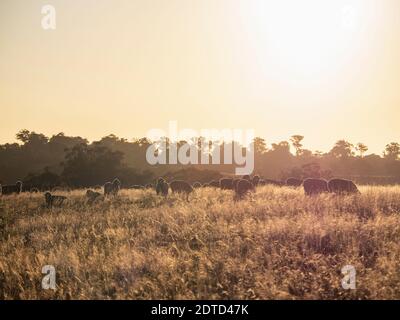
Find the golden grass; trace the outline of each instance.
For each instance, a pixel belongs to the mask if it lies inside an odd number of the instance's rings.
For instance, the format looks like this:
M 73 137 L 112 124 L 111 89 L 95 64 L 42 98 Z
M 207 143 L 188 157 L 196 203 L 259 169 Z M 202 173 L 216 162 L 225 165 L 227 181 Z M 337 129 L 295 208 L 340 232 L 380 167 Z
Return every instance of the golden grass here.
M 292 299 L 400 299 L 400 187 L 360 187 L 362 195 L 336 196 L 326 194 L 314 197 L 306 197 L 301 189 L 271 187 L 265 186 L 244 200 L 235 202 L 231 192 L 211 189 L 198 189 L 189 202 L 179 196 L 171 195 L 166 199 L 156 196 L 152 190 L 123 190 L 117 198 L 97 202 L 91 206 L 86 203 L 83 190 L 61 193 L 68 197 L 68 202 L 61 208 L 45 209 L 43 194 L 0 197 L 0 299 Z M 344 290 L 341 286 L 341 267 L 352 264 L 357 270 L 357 290 Z M 57 289 L 53 291 L 41 289 L 41 270 L 44 265 L 55 265 Z

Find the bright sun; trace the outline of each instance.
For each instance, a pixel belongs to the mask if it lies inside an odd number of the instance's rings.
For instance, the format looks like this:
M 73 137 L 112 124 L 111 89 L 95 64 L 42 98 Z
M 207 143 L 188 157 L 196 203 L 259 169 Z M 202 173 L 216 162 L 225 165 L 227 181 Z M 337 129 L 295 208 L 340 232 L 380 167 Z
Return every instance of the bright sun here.
M 285 0 L 276 1 L 256 0 L 250 0 L 248 4 L 250 9 L 247 25 L 249 26 L 248 32 L 253 50 L 257 52 L 257 61 L 260 67 L 265 68 L 267 72 L 276 72 L 287 78 L 294 78 L 298 76 L 315 80 L 322 76 L 339 71 L 359 50 L 363 38 L 367 38 L 365 33 L 366 3 L 373 0 L 340 0 L 332 1 L 310 0 L 297 1 Z

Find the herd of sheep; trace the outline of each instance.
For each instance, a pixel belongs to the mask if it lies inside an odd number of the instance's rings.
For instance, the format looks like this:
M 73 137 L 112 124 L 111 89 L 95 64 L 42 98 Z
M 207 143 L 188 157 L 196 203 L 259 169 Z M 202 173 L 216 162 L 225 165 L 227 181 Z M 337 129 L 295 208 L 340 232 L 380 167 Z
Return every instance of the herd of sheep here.
M 236 199 L 240 199 L 249 192 L 255 191 L 256 186 L 270 185 L 281 186 L 298 187 L 302 186 L 306 195 L 314 195 L 326 192 L 338 194 L 349 193 L 360 193 L 353 181 L 344 179 L 332 179 L 328 181 L 324 179 L 310 178 L 303 180 L 292 178 L 288 178 L 285 182 L 268 179 L 263 179 L 256 175 L 252 176 L 246 175 L 241 178 L 223 178 L 219 180 L 213 180 L 208 183 L 202 184 L 199 181 L 192 184 L 182 180 L 174 180 L 169 183 L 164 178 L 159 178 L 155 184 L 147 184 L 146 186 L 136 185 L 131 186 L 130 189 L 155 189 L 156 195 L 168 196 L 169 190 L 173 193 L 181 193 L 185 195 L 187 200 L 189 200 L 189 196 L 195 189 L 207 187 L 212 188 L 219 188 L 223 190 L 230 190 L 234 191 Z M 86 190 L 86 197 L 89 204 L 91 204 L 98 199 L 103 199 L 110 196 L 116 196 L 121 188 L 121 181 L 117 178 L 110 182 L 106 182 L 103 187 L 103 193 L 91 190 Z M 22 182 L 18 181 L 13 185 L 0 185 L 0 195 L 18 194 L 24 191 Z M 59 206 L 66 200 L 66 196 L 54 195 L 47 191 L 44 195 L 46 207 L 50 208 L 56 205 Z M 39 192 L 38 188 L 31 188 L 28 192 Z

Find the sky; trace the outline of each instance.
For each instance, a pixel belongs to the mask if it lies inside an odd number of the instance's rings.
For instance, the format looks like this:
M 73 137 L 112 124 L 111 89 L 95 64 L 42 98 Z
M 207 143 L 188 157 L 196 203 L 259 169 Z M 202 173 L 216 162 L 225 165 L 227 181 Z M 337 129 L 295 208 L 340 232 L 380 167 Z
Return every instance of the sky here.
M 0 143 L 14 142 L 16 133 L 23 128 L 51 136 L 60 132 L 95 140 L 112 133 L 128 139 L 145 136 L 148 131 L 155 128 L 167 130 L 169 121 L 177 121 L 179 128 L 204 129 L 211 128 L 254 129 L 256 135 L 265 138 L 268 144 L 289 139 L 292 134 L 305 135 L 304 146 L 312 150 L 328 151 L 338 139 L 345 139 L 353 143 L 364 142 L 370 151 L 381 154 L 386 144 L 393 141 L 400 142 L 400 0 L 283 0 L 279 1 L 257 0 L 48 0 L 1 0 L 0 5 Z M 42 26 L 42 5 L 53 5 L 56 13 L 56 30 L 45 30 Z

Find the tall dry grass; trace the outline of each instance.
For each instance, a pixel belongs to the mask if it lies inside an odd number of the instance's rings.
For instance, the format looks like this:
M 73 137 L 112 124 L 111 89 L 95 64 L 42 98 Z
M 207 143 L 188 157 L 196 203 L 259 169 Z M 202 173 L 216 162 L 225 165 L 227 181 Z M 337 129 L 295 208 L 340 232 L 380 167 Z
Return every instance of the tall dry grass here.
M 46 209 L 43 204 L 43 196 L 30 194 L 2 197 L 0 201 L 0 299 L 325 299 L 400 299 L 400 186 L 392 187 L 360 187 L 362 195 L 336 196 L 326 194 L 314 197 L 306 197 L 301 189 L 262 187 L 243 201 L 234 202 L 232 192 L 199 188 L 189 202 L 179 196 L 171 195 L 166 199 L 156 196 L 152 190 L 125 190 L 115 199 L 109 199 L 90 205 L 86 203 L 83 190 L 67 192 L 68 202 L 61 208 Z M 41 270 L 44 265 L 53 265 L 56 269 L 56 291 L 41 289 Z M 356 268 L 356 290 L 344 290 L 341 285 L 341 267 L 351 264 Z

